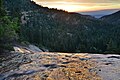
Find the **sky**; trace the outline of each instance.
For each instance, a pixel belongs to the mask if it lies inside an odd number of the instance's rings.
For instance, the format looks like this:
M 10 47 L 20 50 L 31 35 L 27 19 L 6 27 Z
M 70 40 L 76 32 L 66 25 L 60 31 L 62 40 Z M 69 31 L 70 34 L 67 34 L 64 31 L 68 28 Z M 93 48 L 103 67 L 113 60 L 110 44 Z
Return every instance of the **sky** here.
M 34 1 L 38 4 L 39 4 L 45 7 L 54 8 L 65 10 L 69 12 L 82 12 L 91 11 L 104 10 L 108 10 L 113 9 L 111 10 L 116 9 L 120 9 L 120 0 L 32 0 Z

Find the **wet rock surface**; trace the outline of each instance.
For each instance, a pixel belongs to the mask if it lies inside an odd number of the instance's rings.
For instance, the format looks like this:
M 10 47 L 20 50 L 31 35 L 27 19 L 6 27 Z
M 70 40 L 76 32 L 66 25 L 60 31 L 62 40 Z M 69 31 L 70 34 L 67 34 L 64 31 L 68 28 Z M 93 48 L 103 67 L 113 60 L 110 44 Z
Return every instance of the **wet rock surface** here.
M 90 54 L 90 55 L 92 58 L 91 59 L 96 61 L 97 62 L 96 66 L 97 64 L 97 69 L 98 71 L 97 72 L 99 76 L 100 76 L 102 80 L 120 80 L 120 55 L 110 54 L 105 55 L 101 54 Z
M 119 60 L 120 55 L 111 55 L 95 54 L 91 54 L 83 53 L 85 54 L 79 53 L 52 53 L 48 52 L 26 53 L 27 52 L 21 53 L 15 52 L 11 52 L 11 53 L 4 55 L 0 55 L 0 80 L 120 80 L 120 76 L 119 78 L 120 72 L 120 58 Z
M 28 53 L 12 53 L 7 57 L 1 61 L 0 66 L 0 80 L 101 80 L 101 78 L 97 75 L 95 63 L 94 61 L 90 60 L 90 56 L 89 56 L 86 54 L 79 54 L 61 53 L 57 53 L 43 52 L 39 52 L 41 53 L 36 53 L 32 54 Z

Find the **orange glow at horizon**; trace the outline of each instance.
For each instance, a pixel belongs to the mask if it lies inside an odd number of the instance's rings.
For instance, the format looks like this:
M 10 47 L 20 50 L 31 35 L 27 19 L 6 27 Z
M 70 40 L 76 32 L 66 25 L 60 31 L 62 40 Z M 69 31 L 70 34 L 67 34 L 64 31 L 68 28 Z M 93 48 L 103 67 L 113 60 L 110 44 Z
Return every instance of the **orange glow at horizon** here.
M 87 10 L 89 8 L 86 6 L 79 6 L 68 4 L 64 5 L 66 4 L 62 4 L 60 5 L 43 5 L 43 6 L 51 8 L 55 8 L 65 10 L 69 12 L 74 12 Z
M 115 2 L 114 3 L 110 2 L 104 2 L 106 3 L 103 2 L 99 3 L 95 2 L 90 3 L 92 2 L 88 3 L 90 2 L 84 2 L 83 0 L 80 0 L 83 1 L 83 2 L 80 2 L 81 1 L 79 0 L 60 0 L 62 1 L 58 0 L 34 0 L 36 3 L 41 5 L 45 7 L 54 8 L 65 10 L 69 12 L 78 12 L 93 11 L 99 10 L 112 9 L 120 9 L 120 4 Z M 97 0 L 92 0 L 95 1 Z

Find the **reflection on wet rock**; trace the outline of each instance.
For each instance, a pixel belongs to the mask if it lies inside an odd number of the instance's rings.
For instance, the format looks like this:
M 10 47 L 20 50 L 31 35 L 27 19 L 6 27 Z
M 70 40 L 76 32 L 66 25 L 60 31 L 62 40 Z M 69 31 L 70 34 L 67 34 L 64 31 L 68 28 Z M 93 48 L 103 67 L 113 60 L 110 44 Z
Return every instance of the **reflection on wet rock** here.
M 86 54 L 67 53 L 55 53 L 45 52 L 42 52 L 38 53 L 23 53 L 25 54 L 18 53 L 13 53 L 18 55 L 16 55 L 5 59 L 8 59 L 1 62 L 2 65 L 0 69 L 0 79 L 3 80 L 82 80 L 80 79 L 87 80 L 100 80 L 102 79 L 98 76 L 96 71 L 95 70 L 91 72 L 90 73 L 89 69 L 93 70 L 95 67 L 96 63 L 94 61 L 90 60 L 90 56 L 89 56 Z

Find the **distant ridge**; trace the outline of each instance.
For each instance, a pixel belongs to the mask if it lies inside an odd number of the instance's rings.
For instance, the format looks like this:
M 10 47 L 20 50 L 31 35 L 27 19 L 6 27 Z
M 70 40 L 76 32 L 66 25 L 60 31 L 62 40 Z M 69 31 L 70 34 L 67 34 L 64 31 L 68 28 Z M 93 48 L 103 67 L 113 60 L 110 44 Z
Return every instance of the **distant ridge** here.
M 118 11 L 118 9 L 110 9 L 106 10 L 102 10 L 94 11 L 80 12 L 80 13 L 84 15 L 89 15 L 93 16 L 97 18 L 101 18 L 103 16 L 112 14 Z
M 101 17 L 101 19 L 110 23 L 115 24 L 120 24 L 120 10 L 112 14 Z

